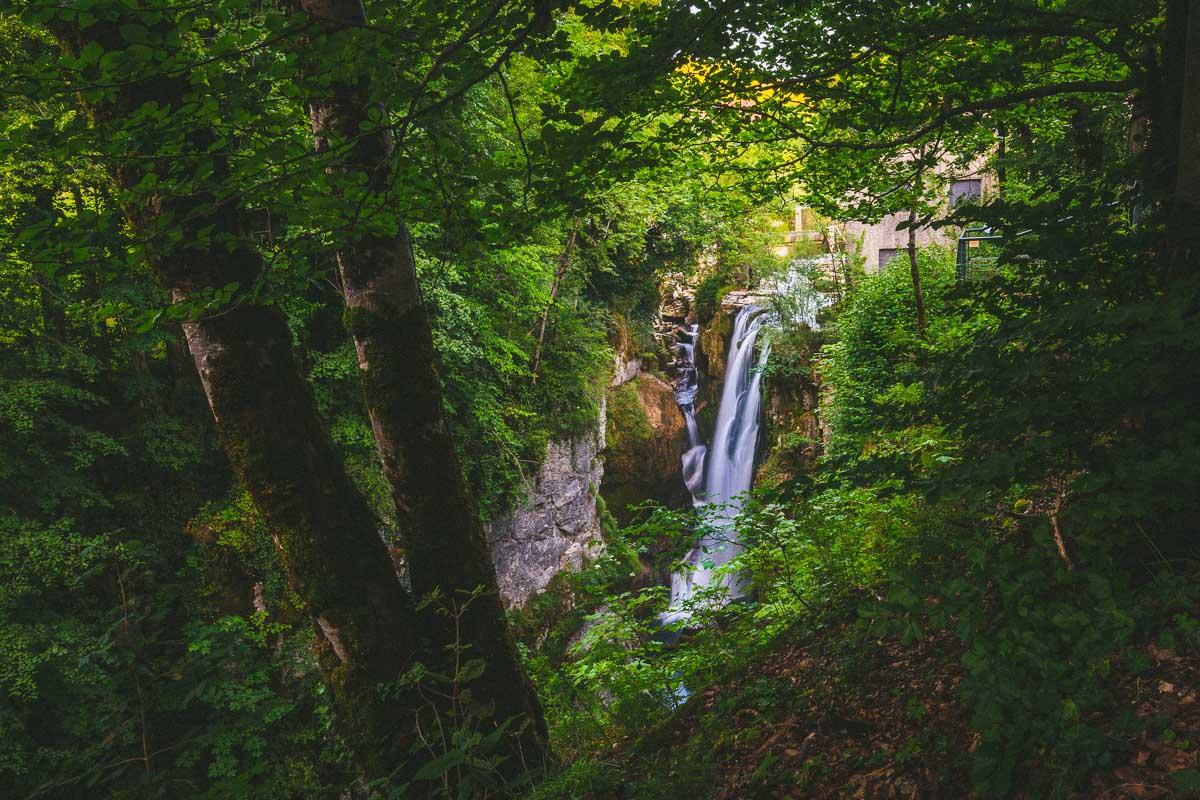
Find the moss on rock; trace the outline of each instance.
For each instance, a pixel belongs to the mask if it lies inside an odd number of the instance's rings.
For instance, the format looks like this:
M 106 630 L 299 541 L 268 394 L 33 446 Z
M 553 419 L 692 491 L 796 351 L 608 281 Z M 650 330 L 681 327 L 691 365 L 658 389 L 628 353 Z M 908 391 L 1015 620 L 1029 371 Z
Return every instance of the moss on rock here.
M 652 374 L 643 374 L 632 381 L 609 390 L 605 476 L 601 492 L 616 519 L 627 523 L 638 514 L 629 508 L 650 499 L 671 506 L 687 502 L 688 494 L 682 478 L 681 458 L 685 440 L 685 422 L 676 402 L 673 389 L 666 381 Z

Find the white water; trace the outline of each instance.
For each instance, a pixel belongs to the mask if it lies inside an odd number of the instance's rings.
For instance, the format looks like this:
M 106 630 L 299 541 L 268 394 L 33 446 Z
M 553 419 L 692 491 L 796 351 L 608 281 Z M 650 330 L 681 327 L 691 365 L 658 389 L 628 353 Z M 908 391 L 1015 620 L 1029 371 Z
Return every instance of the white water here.
M 697 508 L 713 505 L 705 532 L 698 544 L 684 559 L 685 567 L 672 575 L 670 608 L 662 619 L 666 624 L 690 617 L 689 604 L 700 590 L 719 585 L 726 591 L 717 593 L 715 601 L 722 604 L 743 594 L 744 586 L 740 577 L 722 568 L 742 550 L 733 522 L 741 506 L 740 497 L 751 488 L 760 417 L 762 368 L 769 354 L 769 343 L 755 356 L 755 345 L 767 315 L 764 309 L 751 306 L 742 309 L 735 320 L 725 378 L 711 447 L 707 449 L 700 439 L 694 416 L 696 389 L 695 367 L 691 365 L 697 327 L 691 329 L 692 343 L 681 343 L 677 352 L 677 396 L 687 424 L 688 448 L 683 455 L 683 475 Z
M 676 347 L 676 397 L 685 419 L 687 438 L 687 445 L 682 457 L 682 472 L 685 484 L 694 497 L 703 490 L 704 463 L 707 449 L 701 440 L 695 416 L 694 401 L 698 391 L 698 375 L 694 363 L 694 351 L 696 338 L 698 334 L 698 325 L 691 325 L 687 335 L 691 341 L 681 341 Z

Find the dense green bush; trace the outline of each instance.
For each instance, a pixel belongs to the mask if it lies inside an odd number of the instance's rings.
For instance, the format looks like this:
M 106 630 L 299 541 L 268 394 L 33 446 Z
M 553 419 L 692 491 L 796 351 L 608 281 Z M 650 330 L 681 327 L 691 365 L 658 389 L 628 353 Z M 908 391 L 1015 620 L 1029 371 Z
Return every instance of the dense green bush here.
M 923 248 L 918 254 L 928 322 L 928 339 L 918 337 L 910 274 L 897 261 L 876 275 L 864 276 L 832 324 L 835 341 L 826 348 L 819 365 L 825 381 L 834 388 L 835 396 L 826 418 L 834 434 L 828 448 L 828 457 L 840 468 L 856 467 L 856 475 L 866 474 L 872 460 L 878 469 L 900 475 L 907 475 L 898 459 L 943 455 L 935 420 L 930 420 L 922 405 L 927 389 L 930 350 L 958 333 L 957 320 L 950 315 L 949 299 L 956 283 L 953 252 L 940 248 Z
M 705 325 L 713 319 L 719 310 L 721 302 L 725 295 L 734 288 L 731 275 L 723 271 L 715 271 L 707 274 L 701 279 L 695 291 L 695 308 L 698 322 L 701 326 Z
M 888 602 L 862 612 L 876 624 L 912 637 L 928 626 L 952 628 L 967 645 L 962 693 L 981 741 L 973 756 L 975 785 L 986 796 L 1005 796 L 1022 789 L 1063 797 L 1093 770 L 1108 766 L 1123 745 L 1097 725 L 1097 714 L 1111 702 L 1114 664 L 1121 662 L 1139 627 L 1156 626 L 1162 604 L 1196 602 L 1193 590 L 1181 593 L 1172 573 L 1195 571 L 1194 546 L 1179 544 L 1180 510 L 1195 503 L 1179 496 L 1200 451 L 1178 382 L 1161 374 L 1146 352 L 1156 347 L 1174 350 L 1179 365 L 1195 359 L 1195 349 L 1176 338 L 1178 308 L 1156 292 L 1151 255 L 1139 235 L 1122 235 L 1121 221 L 1095 197 L 1090 210 L 1080 224 L 1097 243 L 1104 226 L 1103 247 L 1067 247 L 1068 235 L 1007 242 L 1008 260 L 984 283 L 955 289 L 946 257 L 922 260 L 930 334 L 924 343 L 914 335 L 909 277 L 899 269 L 863 282 L 838 321 L 839 341 L 827 349 L 825 374 L 834 389 L 829 464 L 848 484 L 915 489 L 958 533 L 946 538 L 932 519 L 920 522 L 919 541 L 934 536 L 940 559 L 893 571 Z M 1170 418 L 1166 426 L 1121 423 L 1130 419 Z M 1108 265 L 1102 277 L 1091 267 L 1099 257 Z M 1144 395 L 1128 393 L 1134 382 L 1146 388 Z M 1171 565 L 1163 553 L 1186 557 Z

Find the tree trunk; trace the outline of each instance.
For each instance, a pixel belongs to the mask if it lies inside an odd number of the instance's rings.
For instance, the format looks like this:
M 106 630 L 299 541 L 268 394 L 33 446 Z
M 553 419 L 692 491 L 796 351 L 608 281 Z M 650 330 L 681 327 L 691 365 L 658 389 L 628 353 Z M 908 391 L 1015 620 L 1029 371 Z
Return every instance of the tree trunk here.
M 1172 215 L 1178 234 L 1174 243 L 1173 269 L 1182 273 L 1187 264 L 1195 265 L 1200 248 L 1200 0 L 1190 0 L 1186 9 L 1187 19 L 1184 28 L 1180 87 L 1178 149 Z
M 908 238 L 907 251 L 914 294 L 914 300 L 916 316 L 916 329 L 918 336 L 923 341 L 926 337 L 926 319 L 924 302 L 916 248 L 916 210 L 910 210 L 908 218 Z
M 455 648 L 467 646 L 466 657 L 484 659 L 487 669 L 467 685 L 475 699 L 491 705 L 495 724 L 528 722 L 520 734 L 508 739 L 510 757 L 502 768 L 517 773 L 543 761 L 546 731 L 539 702 L 524 673 L 508 631 L 489 548 L 445 418 L 429 319 L 421 298 L 409 236 L 401 224 L 399 236 L 364 234 L 352 225 L 338 247 L 337 258 L 346 305 L 345 322 L 355 342 L 367 406 L 383 467 L 390 485 L 414 592 L 420 596 L 439 593 L 442 604 L 460 608 L 469 599 L 469 606 L 456 619 L 433 613 L 423 620 L 434 639 L 448 655 L 457 658 Z M 310 100 L 310 114 L 317 149 L 335 154 L 332 170 L 364 176 L 372 198 L 381 201 L 387 187 L 392 143 L 386 130 L 369 131 L 370 89 L 359 75 L 333 80 L 326 97 Z M 320 22 L 321 35 L 346 37 L 343 46 L 353 46 L 354 34 L 367 23 L 359 0 L 301 0 L 302 9 Z M 377 207 L 369 198 L 364 206 Z
M 1007 181 L 1007 125 L 1002 121 L 997 127 L 996 176 L 997 193 L 1002 199 L 1005 192 Z
M 1177 194 L 1194 206 L 1200 205 L 1200 0 L 1191 0 L 1188 4 L 1181 87 L 1179 150 L 1177 180 Z
M 417 657 L 417 635 L 407 597 L 394 572 L 371 510 L 344 470 L 292 355 L 290 334 L 283 315 L 274 309 L 246 304 L 223 315 L 184 324 L 185 334 L 231 465 L 263 512 L 290 583 L 306 604 L 317 634 L 319 663 L 332 696 L 341 732 L 367 777 L 385 776 L 406 758 L 414 743 L 406 724 L 413 702 L 386 702 L 376 691 L 378 684 L 395 681 Z M 187 301 L 191 287 L 167 280 L 174 301 Z M 257 254 L 243 251 L 246 272 L 259 268 Z M 229 275 L 223 275 L 203 285 L 220 286 Z M 234 254 L 209 254 L 213 263 Z
M 569 268 L 581 221 L 577 220 L 573 223 L 566 247 L 552 281 L 550 296 L 545 310 L 539 321 L 538 334 L 531 363 L 531 382 L 536 384 L 538 377 L 542 352 L 548 320 L 554 306 L 561 282 Z
M 1165 20 L 1158 48 L 1146 46 L 1142 56 L 1131 126 L 1131 151 L 1141 158 L 1140 195 L 1134 210 L 1135 223 L 1151 215 L 1160 215 L 1167 224 L 1158 257 L 1163 273 L 1168 278 L 1189 274 L 1194 268 L 1200 246 L 1196 216 L 1200 209 L 1200 0 L 1168 0 L 1165 5 Z
M 45 335 L 54 337 L 59 345 L 67 345 L 67 319 L 64 305 L 54 278 L 36 263 L 33 268 L 35 281 L 38 287 L 43 326 Z M 42 187 L 35 187 L 33 191 L 34 197 L 32 220 L 37 224 L 46 224 L 52 228 L 55 216 L 52 190 Z
M 387 776 L 413 749 L 411 698 L 381 697 L 376 687 L 399 677 L 415 657 L 418 632 L 412 622 L 409 600 L 395 575 L 369 507 L 344 470 L 296 364 L 284 315 L 274 306 L 261 305 L 247 294 L 262 274 L 262 258 L 240 233 L 237 210 L 209 195 L 138 194 L 134 189 L 150 170 L 169 188 L 172 175 L 189 174 L 189 158 L 208 159 L 212 132 L 199 127 L 186 136 L 186 152 L 160 157 L 153 151 L 111 165 L 112 179 L 131 198 L 123 208 L 134 229 L 156 249 L 148 256 L 156 278 L 176 303 L 186 303 L 206 291 L 236 283 L 246 294 L 219 313 L 198 317 L 182 326 L 230 464 L 264 515 L 290 583 L 308 608 L 317 637 L 317 656 L 342 735 L 366 776 Z M 88 108 L 97 129 L 118 128 L 147 102 L 157 103 L 176 126 L 191 89 L 186 80 L 156 76 L 124 84 Z M 118 23 L 141 22 L 134 8 L 127 18 L 81 29 L 72 23 L 53 26 L 65 49 L 75 55 L 93 40 L 107 51 L 123 49 Z M 168 250 L 162 249 L 162 241 L 179 242 Z

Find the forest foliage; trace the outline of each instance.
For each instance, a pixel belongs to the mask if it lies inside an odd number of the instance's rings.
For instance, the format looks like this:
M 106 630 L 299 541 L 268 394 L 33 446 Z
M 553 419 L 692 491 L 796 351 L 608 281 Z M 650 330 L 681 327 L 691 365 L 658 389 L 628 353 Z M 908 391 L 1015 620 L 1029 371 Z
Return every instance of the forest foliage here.
M 1148 721 L 1112 713 L 1114 676 L 1147 671 L 1146 644 L 1200 656 L 1195 538 L 1200 462 L 1197 173 L 1194 1 L 959 2 L 367 4 L 370 24 L 323 38 L 294 6 L 244 2 L 51 3 L 31 0 L 0 9 L 0 577 L 0 787 L 11 797 L 331 797 L 367 785 L 338 726 L 330 687 L 315 658 L 312 613 L 280 565 L 269 521 L 231 471 L 179 325 L 258 305 L 283 313 L 307 392 L 385 542 L 398 542 L 397 520 L 360 385 L 334 253 L 354 236 L 409 233 L 436 354 L 447 424 L 484 519 L 520 503 L 549 442 L 593 427 L 623 332 L 650 328 L 665 275 L 694 276 L 698 319 L 707 323 L 730 288 L 755 288 L 778 264 L 769 251 L 793 200 L 840 220 L 912 211 L 912 225 L 985 225 L 1002 236 L 993 268 L 962 282 L 950 251 L 928 247 L 870 277 L 849 260 L 805 285 L 834 290 L 819 331 L 788 325 L 775 332 L 767 382 L 823 384 L 827 437 L 816 467 L 756 493 L 737 522 L 751 599 L 730 607 L 701 593 L 688 630 L 660 630 L 668 590 L 644 577 L 668 572 L 709 520 L 693 510 L 660 509 L 626 531 L 606 517 L 604 555 L 512 616 L 526 668 L 541 697 L 556 761 L 517 780 L 500 740 L 511 723 L 476 710 L 436 738 L 410 796 L 670 797 L 719 789 L 720 720 L 745 698 L 733 696 L 689 738 L 670 726 L 696 708 L 688 699 L 754 667 L 782 646 L 842 632 L 834 647 L 849 665 L 880 636 L 911 643 L 947 631 L 962 645 L 960 697 L 978 741 L 942 760 L 965 765 L 979 796 L 1068 796 L 1117 762 Z M 367 130 L 393 141 L 385 192 L 314 148 L 310 100 L 345 89 L 333 76 L 351 73 L 368 85 Z M 265 265 L 252 284 L 207 285 L 174 303 L 150 267 L 199 248 L 248 247 Z M 987 202 L 946 210 L 943 172 L 984 164 L 1001 182 Z M 133 104 L 118 121 L 90 113 L 131 88 L 176 86 L 179 105 Z M 187 210 L 234 209 L 239 227 L 189 229 Z M 680 741 L 688 775 L 656 773 L 661 753 Z M 454 694 L 487 664 L 472 659 L 436 689 Z M 767 689 L 746 701 L 765 711 L 797 700 Z M 148 223 L 135 214 L 158 198 L 184 203 Z M 66 29 L 119 43 L 60 48 Z M 814 446 L 798 436 L 780 440 L 780 452 Z M 811 772 L 786 778 L 802 790 Z

